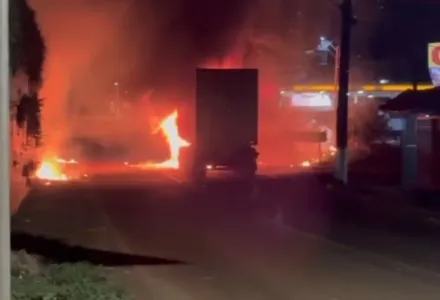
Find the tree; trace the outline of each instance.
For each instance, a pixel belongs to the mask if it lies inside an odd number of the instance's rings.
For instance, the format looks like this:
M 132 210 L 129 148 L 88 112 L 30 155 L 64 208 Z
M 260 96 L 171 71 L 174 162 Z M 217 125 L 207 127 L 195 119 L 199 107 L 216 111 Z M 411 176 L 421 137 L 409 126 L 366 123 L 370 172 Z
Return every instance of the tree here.
M 13 75 L 20 69 L 24 71 L 28 76 L 31 83 L 39 86 L 42 82 L 43 66 L 45 58 L 46 49 L 43 37 L 37 23 L 35 11 L 29 6 L 26 0 L 15 0 L 10 2 L 10 40 L 11 66 L 11 74 Z
M 10 70 L 11 74 L 15 74 L 18 70 L 20 66 L 20 57 L 22 56 L 21 51 L 22 51 L 21 42 L 22 39 L 21 32 L 18 4 L 19 1 L 10 1 L 9 7 L 10 11 L 9 15 L 10 17 L 9 22 L 10 36 L 9 34 L 10 60 Z
M 41 139 L 41 109 L 43 100 L 38 98 L 38 95 L 35 93 L 31 95 L 24 95 L 21 99 L 17 108 L 16 121 L 18 127 L 23 128 L 26 123 L 26 132 L 29 137 L 35 138 L 38 144 Z
M 380 103 L 373 101 L 366 101 L 360 103 L 351 105 L 350 109 L 349 134 L 352 141 L 358 146 L 365 147 L 369 147 L 376 142 L 380 141 L 384 136 L 388 127 L 386 118 L 381 114 L 379 109 Z
M 46 48 L 43 37 L 37 24 L 35 11 L 29 6 L 26 0 L 15 0 L 10 2 L 10 47 L 11 61 L 10 65 L 11 75 L 13 76 L 20 70 L 25 72 L 28 77 L 30 86 L 39 88 L 43 80 L 43 67 L 45 59 Z M 40 117 L 42 101 L 38 96 L 38 91 L 31 88 L 31 94 L 23 96 L 20 100 L 17 110 L 16 121 L 18 126 L 21 128 L 26 121 L 28 135 L 34 137 L 39 141 L 41 133 L 41 124 Z

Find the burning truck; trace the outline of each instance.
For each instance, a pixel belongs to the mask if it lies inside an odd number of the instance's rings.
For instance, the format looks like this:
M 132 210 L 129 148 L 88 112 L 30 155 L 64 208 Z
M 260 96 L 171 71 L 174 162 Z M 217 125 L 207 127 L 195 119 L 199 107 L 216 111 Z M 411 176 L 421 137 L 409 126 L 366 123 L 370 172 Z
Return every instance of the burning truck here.
M 205 178 L 208 169 L 226 169 L 231 170 L 240 176 L 249 177 L 255 175 L 257 168 L 257 161 L 258 153 L 256 148 L 258 141 L 258 70 L 254 69 L 196 69 L 195 118 L 194 138 L 190 146 L 183 149 L 180 159 L 182 170 L 196 180 Z

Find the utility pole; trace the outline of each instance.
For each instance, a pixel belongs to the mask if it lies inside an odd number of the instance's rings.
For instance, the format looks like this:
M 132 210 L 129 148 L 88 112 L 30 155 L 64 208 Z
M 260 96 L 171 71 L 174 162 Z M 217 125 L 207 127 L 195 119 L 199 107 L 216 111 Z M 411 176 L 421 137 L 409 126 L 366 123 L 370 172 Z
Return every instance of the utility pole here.
M 11 252 L 10 241 L 10 179 L 11 167 L 10 152 L 11 148 L 10 141 L 10 125 L 9 121 L 10 117 L 9 113 L 10 97 L 10 78 L 9 39 L 9 0 L 0 0 L 0 95 L 0 139 L 3 149 L 0 153 L 0 166 L 1 170 L 0 175 L 1 184 L 0 191 L 1 189 L 0 201 L 1 205 L 0 210 L 0 271 L 2 277 L 0 281 L 0 299 L 11 299 L 11 271 L 10 267 L 11 260 L 10 256 Z
M 336 136 L 337 152 L 335 177 L 346 185 L 348 178 L 348 152 L 347 148 L 348 142 L 348 103 L 349 81 L 350 59 L 351 28 L 353 24 L 353 9 L 352 0 L 343 0 L 340 6 L 341 14 L 341 39 L 339 47 L 339 75 L 338 81 L 339 85 L 338 94 L 337 112 L 336 117 L 336 127 L 337 137 Z

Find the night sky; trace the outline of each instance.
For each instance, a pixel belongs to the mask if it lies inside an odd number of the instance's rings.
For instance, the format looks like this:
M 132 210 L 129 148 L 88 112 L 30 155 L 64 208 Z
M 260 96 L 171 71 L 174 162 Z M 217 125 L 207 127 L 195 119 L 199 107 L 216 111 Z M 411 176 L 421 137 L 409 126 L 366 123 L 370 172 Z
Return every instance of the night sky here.
M 373 28 L 373 33 L 369 47 L 371 60 L 382 62 L 380 69 L 383 73 L 389 72 L 385 75 L 397 81 L 416 79 L 420 81 L 430 81 L 427 69 L 427 43 L 440 41 L 440 26 L 439 22 L 440 14 L 440 0 L 379 0 L 371 2 L 376 2 L 381 9 L 380 17 Z
M 213 58 L 233 56 L 238 44 L 251 57 L 259 56 L 257 60 L 245 63 L 264 69 L 272 69 L 269 78 L 278 77 L 273 86 L 297 83 L 301 77 L 303 81 L 311 82 L 317 79 L 332 83 L 333 73 L 331 63 L 325 71 L 312 59 L 306 55 L 304 51 L 315 48 L 321 35 L 339 43 L 340 12 L 336 6 L 337 0 L 121 0 L 71 0 L 55 8 L 52 0 L 32 0 L 44 21 L 43 28 L 53 53 L 59 51 L 58 61 L 67 55 L 59 37 L 74 45 L 82 45 L 68 52 L 70 62 L 76 66 L 85 65 L 75 71 L 73 77 L 82 79 L 81 87 L 88 83 L 96 87 L 105 86 L 112 90 L 114 80 L 123 82 L 124 87 L 134 94 L 141 94 L 151 88 L 169 91 L 175 89 L 177 93 L 190 86 L 194 68 Z M 398 82 L 407 82 L 414 78 L 420 81 L 429 81 L 427 66 L 427 42 L 440 41 L 438 20 L 440 16 L 440 0 L 353 0 L 355 12 L 358 23 L 353 29 L 352 40 L 352 72 L 359 81 L 367 82 L 383 78 Z M 71 7 L 64 9 L 65 13 L 61 18 L 57 12 L 68 3 Z M 256 46 L 256 39 L 264 40 L 265 45 Z M 74 55 L 87 57 L 88 53 L 94 57 L 74 59 Z M 82 41 L 86 32 L 87 42 Z
M 371 81 L 380 78 L 386 78 L 398 82 L 406 82 L 416 80 L 425 82 L 430 81 L 427 68 L 427 44 L 431 42 L 440 41 L 440 0 L 353 0 L 354 10 L 357 22 L 352 31 L 352 72 L 362 73 L 363 80 Z M 340 29 L 339 11 L 335 4 L 339 2 L 335 0 L 312 0 L 308 1 L 286 1 L 291 6 L 290 10 L 285 10 L 284 15 L 285 20 L 290 14 L 290 22 L 286 22 L 297 34 L 294 44 L 304 44 L 310 47 L 316 42 L 317 36 L 323 35 L 333 40 L 337 43 Z M 327 75 L 331 76 L 331 72 Z
M 305 61 L 302 57 L 304 51 L 314 46 L 319 36 L 324 35 L 338 42 L 339 28 L 339 11 L 335 4 L 337 0 L 287 0 L 269 1 L 248 0 L 240 1 L 228 0 L 224 1 L 216 0 L 207 1 L 199 0 L 167 0 L 155 2 L 155 8 L 164 18 L 166 25 L 160 28 L 161 36 L 153 47 L 162 59 L 155 61 L 162 66 L 152 69 L 161 70 L 155 77 L 159 81 L 161 71 L 165 77 L 169 77 L 169 69 L 175 70 L 176 63 L 189 66 L 205 57 L 216 55 L 227 55 L 232 37 L 250 15 L 252 19 L 251 26 L 253 30 L 267 32 L 284 38 L 287 46 L 294 50 L 292 65 L 299 65 Z M 352 67 L 368 81 L 384 77 L 397 82 L 416 80 L 425 82 L 430 80 L 427 69 L 427 42 L 440 41 L 439 17 L 440 19 L 440 0 L 353 0 L 358 24 L 353 28 L 352 51 Z M 174 51 L 179 48 L 183 39 L 190 44 L 182 49 L 182 59 L 177 58 Z M 169 7 L 176 7 L 173 15 L 169 15 Z M 185 73 L 186 67 L 178 68 Z M 295 80 L 294 73 L 291 80 Z M 142 9 L 138 13 L 143 14 Z

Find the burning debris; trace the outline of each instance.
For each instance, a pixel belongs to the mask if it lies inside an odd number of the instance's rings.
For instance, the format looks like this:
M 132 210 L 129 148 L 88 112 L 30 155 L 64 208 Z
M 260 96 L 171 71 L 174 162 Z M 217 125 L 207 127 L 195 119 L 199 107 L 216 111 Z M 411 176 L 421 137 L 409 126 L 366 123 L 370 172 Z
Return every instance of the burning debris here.
M 179 133 L 179 129 L 177 123 L 178 113 L 177 109 L 161 121 L 154 133 L 162 132 L 168 144 L 169 150 L 169 158 L 162 162 L 152 162 L 135 165 L 131 165 L 127 162 L 124 162 L 124 166 L 138 167 L 144 169 L 179 169 L 179 155 L 181 147 L 187 147 L 191 144 L 182 138 Z M 69 168 L 69 166 L 80 164 L 74 159 L 69 159 L 69 160 L 57 157 L 52 158 L 45 158 L 35 172 L 35 178 L 46 182 L 46 184 L 50 184 L 50 182 L 63 182 L 78 178 L 79 176 L 74 176 Z M 87 177 L 86 175 L 82 174 L 81 177 Z
M 63 173 L 61 164 L 62 165 L 63 164 L 60 159 L 56 158 L 54 159 L 47 159 L 43 161 L 37 170 L 35 174 L 36 178 L 47 181 L 67 181 L 68 179 L 67 175 Z
M 168 143 L 170 154 L 169 159 L 163 162 L 159 163 L 153 164 L 154 167 L 159 168 L 168 168 L 179 169 L 179 156 L 181 148 L 190 146 L 190 143 L 182 138 L 179 133 L 179 129 L 177 123 L 178 114 L 177 110 L 168 116 L 160 123 L 159 130 L 161 130 L 165 137 Z
M 321 163 L 329 161 L 335 156 L 337 151 L 336 147 L 332 146 L 330 146 L 326 152 L 321 155 L 323 156 L 318 159 L 311 159 L 303 161 L 299 164 L 300 167 L 305 168 L 309 168 L 313 166 L 315 166 Z
M 307 160 L 308 161 L 304 161 L 299 165 L 302 167 L 309 167 L 313 164 L 311 162 Z
M 179 169 L 179 156 L 181 148 L 190 146 L 190 143 L 182 138 L 180 135 L 178 126 L 177 121 L 178 116 L 178 112 L 176 109 L 175 111 L 163 119 L 160 123 L 158 127 L 154 132 L 162 132 L 168 144 L 169 150 L 169 159 L 159 163 L 149 162 L 135 165 L 133 166 L 145 169 Z M 125 161 L 124 165 L 128 166 L 129 164 Z
M 57 163 L 62 164 L 75 164 L 79 163 L 77 161 L 73 159 L 67 160 L 61 158 L 57 158 L 55 159 Z
M 68 166 L 78 165 L 78 163 L 75 159 L 71 159 L 67 160 L 59 157 L 53 158 L 45 158 L 41 163 L 37 169 L 35 173 L 35 178 L 39 180 L 44 181 L 47 183 L 52 182 L 64 182 L 73 179 L 77 178 L 79 176 L 75 176 L 66 170 Z

